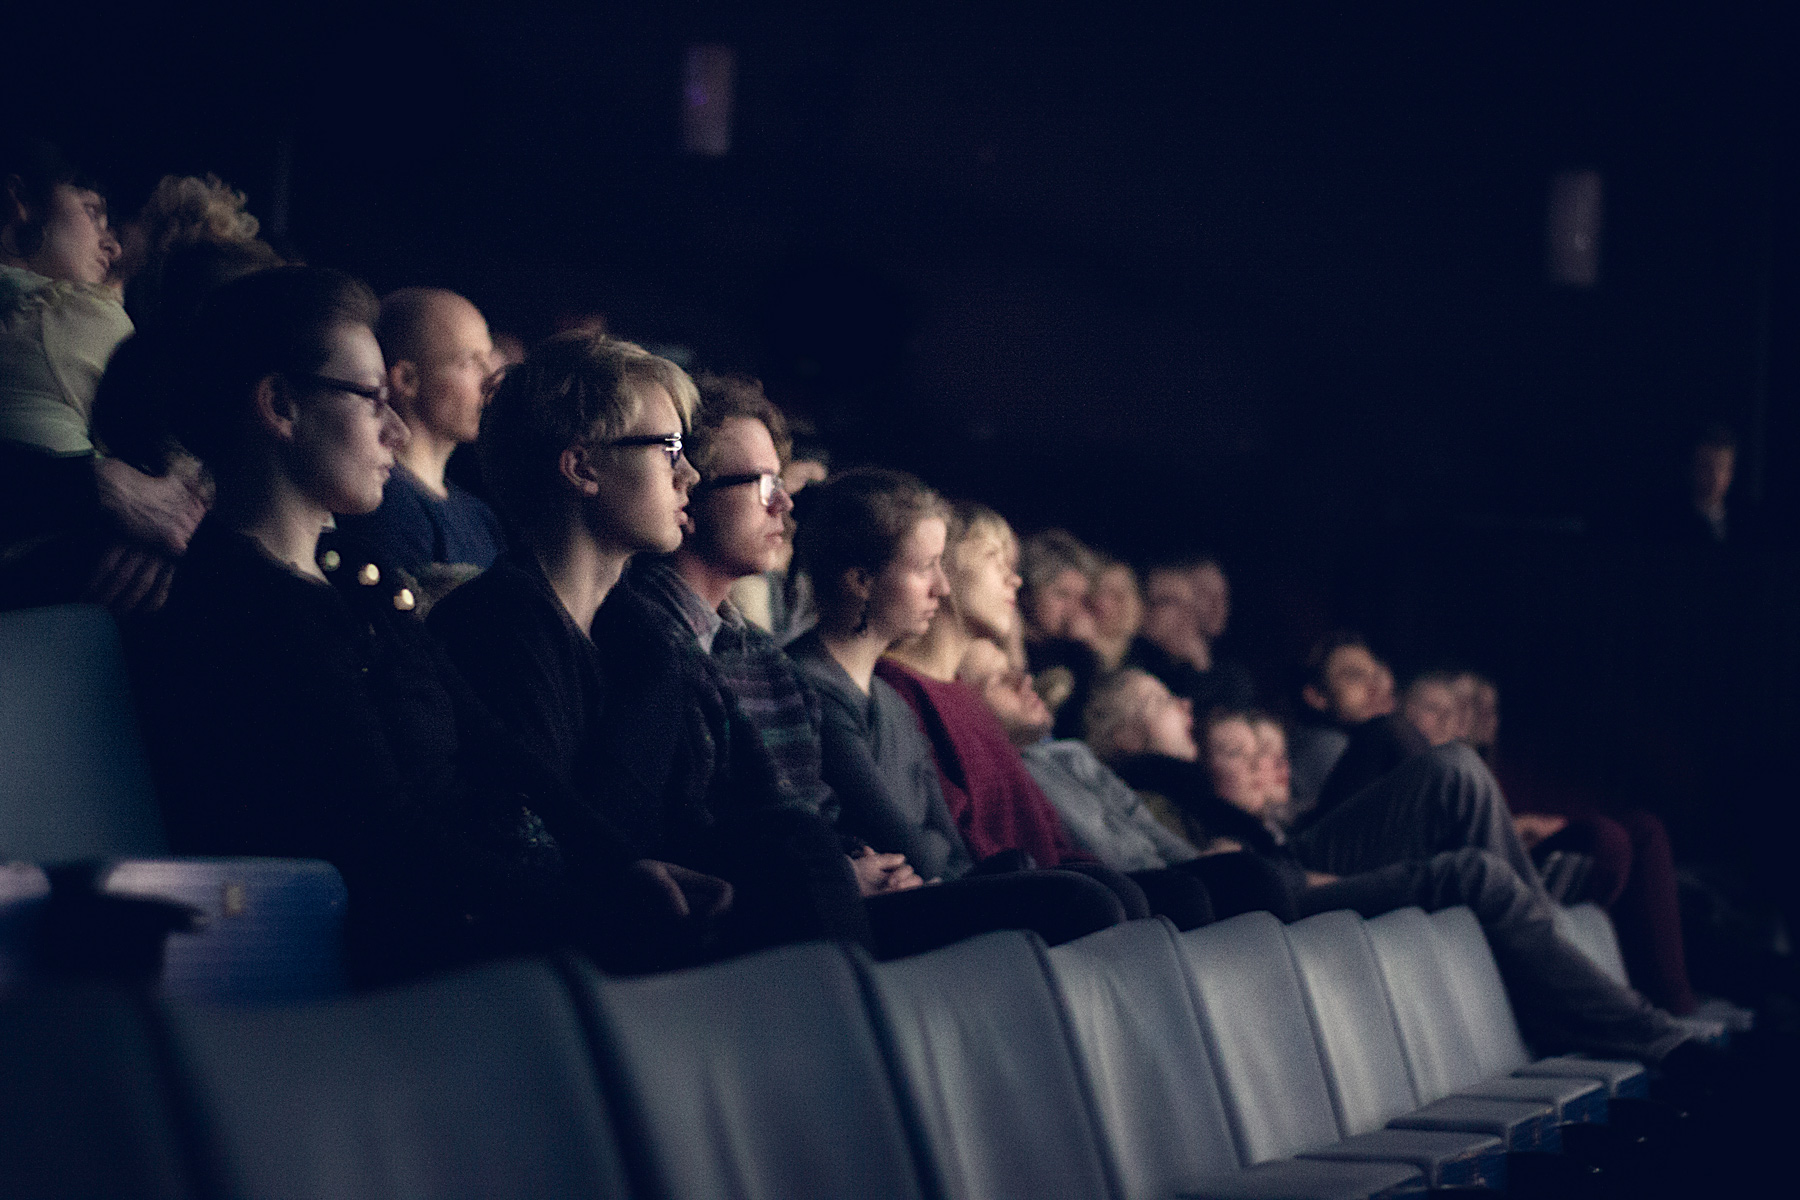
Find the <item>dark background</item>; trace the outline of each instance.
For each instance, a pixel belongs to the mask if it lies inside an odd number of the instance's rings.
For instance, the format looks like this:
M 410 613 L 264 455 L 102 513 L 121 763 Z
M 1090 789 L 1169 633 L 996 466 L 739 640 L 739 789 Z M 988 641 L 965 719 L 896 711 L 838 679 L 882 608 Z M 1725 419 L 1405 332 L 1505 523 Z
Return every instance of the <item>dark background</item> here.
M 1450 659 L 1489 669 L 1502 683 L 1510 740 L 1673 817 L 1686 847 L 1784 856 L 1795 826 L 1788 744 L 1800 722 L 1800 571 L 1788 549 L 1799 509 L 1795 38 L 1786 5 L 1762 4 L 1401 5 L 1055 6 L 994 0 L 855 5 L 793 1 L 723 4 L 306 5 L 275 3 L 201 15 L 150 6 L 26 20 L 7 55 L 8 116 L 47 128 L 100 168 L 123 212 L 165 171 L 220 172 L 310 261 L 351 267 L 379 288 L 434 282 L 466 292 L 504 329 L 535 338 L 569 313 L 604 312 L 614 332 L 764 377 L 776 399 L 815 418 L 843 461 L 877 457 L 999 506 L 1025 531 L 1057 523 L 1139 561 L 1169 550 L 1215 550 L 1237 582 L 1236 649 L 1267 676 L 1332 624 L 1362 626 L 1403 671 Z M 1744 437 L 1737 498 L 1759 514 L 1760 542 L 1725 553 L 1677 549 L 1648 534 L 1658 505 L 1679 492 L 1683 439 L 1714 418 Z M 1606 203 L 1599 286 L 1559 288 L 1546 275 L 1546 195 L 1553 172 L 1584 167 L 1603 174 Z M 739 66 L 733 153 L 719 160 L 679 153 L 682 48 L 701 41 L 733 45 Z

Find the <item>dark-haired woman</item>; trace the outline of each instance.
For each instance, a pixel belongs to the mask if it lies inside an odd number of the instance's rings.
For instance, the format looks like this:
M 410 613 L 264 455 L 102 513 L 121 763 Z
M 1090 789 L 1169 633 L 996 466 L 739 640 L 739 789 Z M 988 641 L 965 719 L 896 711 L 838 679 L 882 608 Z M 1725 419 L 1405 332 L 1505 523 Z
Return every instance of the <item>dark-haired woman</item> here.
M 220 290 L 196 324 L 192 382 L 168 432 L 202 455 L 217 479 L 217 508 L 194 539 L 166 607 L 131 630 L 134 676 L 171 839 L 182 853 L 316 857 L 336 863 L 349 885 L 352 965 L 365 980 L 392 978 L 491 955 L 580 943 L 610 962 L 631 966 L 690 909 L 697 915 L 728 902 L 729 890 L 664 865 L 642 862 L 627 843 L 509 738 L 477 702 L 410 610 L 414 599 L 373 561 L 319 545 L 334 513 L 367 512 L 377 505 L 406 431 L 386 402 L 383 360 L 372 330 L 377 301 L 364 285 L 335 271 L 284 267 L 243 279 Z

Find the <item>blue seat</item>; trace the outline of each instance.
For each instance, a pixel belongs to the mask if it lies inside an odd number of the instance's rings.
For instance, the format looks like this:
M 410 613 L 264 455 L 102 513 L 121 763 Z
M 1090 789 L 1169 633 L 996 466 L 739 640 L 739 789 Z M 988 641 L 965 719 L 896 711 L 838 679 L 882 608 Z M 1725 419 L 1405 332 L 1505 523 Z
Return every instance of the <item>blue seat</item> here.
M 1194 986 L 1207 1044 L 1216 1064 L 1242 1158 L 1250 1164 L 1292 1155 L 1350 1160 L 1406 1162 L 1428 1176 L 1478 1175 L 1487 1179 L 1496 1173 L 1490 1160 L 1482 1170 L 1483 1155 L 1491 1160 L 1494 1142 L 1480 1135 L 1402 1132 L 1380 1128 L 1346 1137 L 1337 1117 L 1300 982 L 1280 922 L 1267 912 L 1253 912 L 1182 935 L 1178 940 L 1188 975 Z
M 48 902 L 57 915 L 79 911 L 82 920 L 105 921 L 107 897 L 198 909 L 205 922 L 193 931 L 169 934 L 154 981 L 165 995 L 200 1000 L 270 1001 L 340 994 L 345 987 L 341 928 L 346 908 L 345 888 L 333 866 L 309 860 L 171 858 L 143 748 L 116 627 L 103 608 L 70 605 L 0 614 L 0 858 L 56 868 L 80 863 L 82 869 L 51 872 L 58 885 Z M 0 969 L 18 980 L 44 974 L 43 956 L 20 940 L 24 928 L 0 914 Z M 79 942 L 100 941 L 93 928 L 77 924 Z
M 621 1197 L 628 1191 L 582 1018 L 559 971 L 546 962 L 492 964 L 399 989 L 347 999 L 269 1008 L 164 1005 L 163 1015 L 187 1108 L 193 1114 L 212 1190 L 227 1197 L 307 1200 L 375 1200 L 386 1197 Z
M 819 943 L 779 948 L 718 965 L 638 979 L 607 979 L 586 966 L 573 969 L 579 999 L 590 1008 L 602 1072 L 621 1127 L 629 1171 L 640 1194 L 663 1197 L 739 1196 L 789 1200 L 832 1200 L 843 1197 L 900 1200 L 943 1195 L 924 1150 L 923 1133 L 894 1091 L 890 1066 L 869 1015 L 861 981 L 843 947 Z
M 1412 1160 L 1398 1154 L 1364 1162 L 1277 1158 L 1243 1169 L 1225 1097 L 1206 1045 L 1200 1017 L 1172 925 L 1160 917 L 1101 931 L 1047 951 L 1050 969 L 1065 1002 L 1080 1061 L 1127 1200 L 1157 1200 L 1168 1195 L 1321 1197 L 1403 1195 L 1422 1189 L 1425 1179 Z

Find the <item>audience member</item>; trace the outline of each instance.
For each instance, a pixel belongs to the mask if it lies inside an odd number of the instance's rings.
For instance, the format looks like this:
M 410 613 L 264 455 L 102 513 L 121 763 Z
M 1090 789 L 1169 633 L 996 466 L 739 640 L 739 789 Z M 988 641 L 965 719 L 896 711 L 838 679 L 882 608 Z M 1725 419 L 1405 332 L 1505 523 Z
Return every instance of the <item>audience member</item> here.
M 1048 529 L 1027 538 L 1018 551 L 1022 582 L 1019 594 L 1020 629 L 1007 640 L 1009 647 L 1015 639 L 1023 648 L 1025 664 L 1056 720 L 1055 735 L 1064 738 L 1078 733 L 1080 713 L 1092 684 L 1103 664 L 1095 646 L 1097 632 L 1089 605 L 1090 582 L 1100 570 L 1101 558 L 1066 530 Z
M 133 328 L 108 277 L 121 249 L 108 225 L 105 201 L 96 185 L 47 144 L 29 142 L 0 148 L 0 608 L 89 598 L 124 611 L 167 595 L 173 558 L 181 554 L 207 507 L 198 469 L 154 477 L 98 450 L 89 434 L 96 389 L 113 352 Z
M 1136 574 L 1129 564 L 1109 559 L 1102 561 L 1090 583 L 1087 603 L 1094 631 L 1090 643 L 1098 656 L 1100 668 L 1107 671 L 1114 670 L 1120 666 L 1141 630 L 1144 613 L 1143 599 Z
M 1316 800 L 1298 816 L 1302 824 L 1323 818 L 1353 795 L 1410 758 L 1428 749 L 1430 744 L 1414 726 L 1398 714 L 1393 675 L 1387 664 L 1375 656 L 1359 634 L 1341 632 L 1326 636 L 1311 649 L 1304 663 L 1306 679 L 1300 690 L 1301 702 L 1319 724 L 1342 735 L 1342 747 L 1322 774 Z M 1312 758 L 1297 774 L 1312 779 L 1329 747 L 1340 744 L 1302 734 L 1296 745 Z
M 1210 920 L 1211 904 L 1195 876 L 1164 871 L 1139 871 L 1126 876 L 1092 860 L 1092 856 L 1074 847 L 1053 805 L 1030 774 L 1006 730 L 974 690 L 957 681 L 956 674 L 970 645 L 979 638 L 1003 642 L 1018 617 L 1018 544 L 1003 517 L 984 506 L 966 503 L 953 507 L 943 555 L 950 592 L 923 634 L 897 645 L 876 668 L 918 713 L 932 746 L 946 798 L 964 836 L 977 856 L 1008 850 L 1025 851 L 1040 865 L 1070 867 L 1097 874 L 1129 899 L 1128 904 L 1167 914 L 1178 926 L 1189 927 Z
M 1138 671 L 1123 671 L 1098 685 L 1092 704 L 1095 748 L 1134 786 L 1184 789 L 1182 807 L 1271 861 L 1291 888 L 1290 909 L 1299 916 L 1348 907 L 1368 917 L 1413 904 L 1428 910 L 1466 904 L 1483 924 L 1524 1029 L 1543 1050 L 1575 1049 L 1662 1063 L 1690 1038 L 1690 1031 L 1630 989 L 1616 983 L 1556 931 L 1553 902 L 1497 855 L 1474 848 L 1438 851 L 1343 874 L 1309 870 L 1262 820 L 1271 798 L 1261 791 L 1252 712 L 1215 708 L 1197 742 L 1191 710 L 1157 681 Z
M 485 319 L 471 302 L 452 292 L 431 288 L 405 288 L 384 298 L 377 331 L 386 360 L 393 405 L 410 433 L 378 510 L 365 516 L 346 516 L 339 528 L 398 566 L 421 584 L 421 609 L 492 564 L 506 545 L 498 518 L 485 502 L 446 476 L 446 467 L 457 446 L 474 442 L 480 431 L 481 414 L 494 379 L 493 348 Z
M 172 433 L 212 463 L 218 486 L 218 509 L 196 536 L 167 606 L 130 630 L 134 682 L 172 846 L 178 853 L 323 858 L 337 865 L 350 889 L 349 948 L 354 969 L 365 981 L 392 979 L 481 957 L 583 945 L 609 966 L 663 961 L 659 939 L 696 939 L 730 897 L 723 883 L 649 860 L 505 734 L 469 691 L 378 564 L 319 551 L 320 534 L 333 513 L 374 509 L 406 431 L 386 402 L 384 368 L 373 330 L 376 302 L 364 285 L 333 271 L 284 267 L 239 281 L 219 292 L 198 324 L 190 386 L 172 411 Z
M 256 260 L 264 268 L 281 264 L 279 253 L 259 237 L 260 222 L 246 210 L 247 196 L 210 174 L 203 177 L 167 175 L 161 179 L 137 215 L 125 223 L 121 231 L 122 253 L 113 266 L 112 278 L 123 281 L 127 309 L 140 327 L 157 322 L 171 301 L 181 316 L 191 315 L 202 297 L 193 295 L 186 276 L 194 270 L 189 253 L 202 247 L 228 251 L 229 257 Z
M 1200 559 L 1153 567 L 1146 579 L 1143 629 L 1123 661 L 1160 679 L 1173 692 L 1188 699 L 1199 713 L 1221 704 L 1248 705 L 1254 698 L 1254 681 L 1239 664 L 1218 660 L 1213 645 L 1224 632 L 1230 619 L 1229 584 L 1221 568 L 1211 559 Z
M 482 699 L 510 730 L 645 854 L 728 879 L 737 897 L 720 930 L 720 951 L 815 937 L 869 938 L 855 878 L 830 827 L 784 781 L 762 738 L 726 693 L 715 665 L 688 636 L 675 636 L 659 606 L 620 579 L 634 554 L 665 554 L 679 547 L 691 487 L 699 478 L 683 456 L 684 430 L 696 399 L 694 384 L 676 365 L 629 343 L 578 330 L 543 341 L 506 374 L 482 420 L 483 471 L 516 539 L 494 566 L 444 599 L 431 613 L 431 625 Z
M 788 442 L 782 416 L 751 381 L 707 376 L 701 381 L 702 405 L 688 440 L 700 478 L 689 509 L 690 532 L 676 553 L 633 564 L 628 583 L 663 612 L 673 635 L 690 640 L 714 663 L 726 691 L 766 743 L 787 788 L 831 821 L 841 806 L 824 772 L 846 784 L 845 819 L 837 819 L 868 913 L 878 954 L 912 953 L 993 928 L 1034 928 L 1054 944 L 1122 919 L 1117 900 L 1094 882 L 1074 876 L 1021 881 L 1011 877 L 962 878 L 972 865 L 936 790 L 935 771 L 910 710 L 895 696 L 891 705 L 920 752 L 915 762 L 919 777 L 930 784 L 936 819 L 922 826 L 905 811 L 914 798 L 906 787 L 887 788 L 876 774 L 869 741 L 841 728 L 821 735 L 821 706 L 771 636 L 746 622 L 730 598 L 731 584 L 762 571 L 785 546 L 789 498 L 780 481 L 783 454 Z M 845 671 L 834 660 L 816 665 L 832 692 L 824 701 L 832 722 L 852 722 L 867 709 L 867 695 L 842 696 Z M 926 889 L 917 866 L 936 886 Z

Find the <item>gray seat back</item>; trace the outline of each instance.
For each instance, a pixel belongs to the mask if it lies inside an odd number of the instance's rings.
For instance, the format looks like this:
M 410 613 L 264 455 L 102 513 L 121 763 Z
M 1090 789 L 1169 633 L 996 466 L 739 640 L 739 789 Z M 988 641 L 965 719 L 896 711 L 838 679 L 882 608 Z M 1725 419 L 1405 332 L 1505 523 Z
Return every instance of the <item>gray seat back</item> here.
M 1465 1024 L 1439 957 L 1431 920 L 1418 908 L 1401 908 L 1365 922 L 1365 929 L 1379 965 L 1414 1088 L 1422 1104 L 1428 1104 L 1482 1081 L 1474 1037 Z
M 1116 1196 L 1117 1190 L 1084 1077 L 1077 1064 L 1066 1016 L 1045 969 L 1041 940 L 1029 932 L 1002 931 L 972 938 L 932 952 L 870 966 L 879 1017 L 889 1034 L 908 1089 L 920 1106 L 930 1151 L 942 1167 L 952 1197 Z
M 1341 1136 L 1300 983 L 1280 922 L 1269 912 L 1251 912 L 1179 935 L 1177 941 L 1195 991 L 1208 1051 L 1218 1076 L 1242 1162 L 1250 1165 L 1334 1144 Z
M 180 1121 L 170 1100 L 152 1028 L 141 1005 L 118 994 L 85 989 L 37 991 L 0 1002 L 0 1194 L 46 1200 L 128 1197 L 161 1200 L 195 1195 L 192 1172 L 184 1155 Z
M 73 605 L 0 613 L 0 861 L 16 859 L 50 864 L 116 855 L 156 855 L 167 853 L 167 842 L 142 745 L 116 627 L 107 611 L 93 606 Z
M 1479 1070 L 1484 1079 L 1508 1075 L 1529 1064 L 1532 1058 L 1525 1044 L 1493 954 L 1477 918 L 1467 907 L 1458 906 L 1434 912 L 1429 918 L 1446 979 L 1474 1043 Z
M 1319 914 L 1286 927 L 1285 931 L 1304 990 L 1339 1122 L 1347 1137 L 1372 1131 L 1419 1106 L 1381 974 L 1361 918 L 1348 910 Z
M 362 998 L 263 1010 L 166 1007 L 166 1018 L 178 1066 L 200 1126 L 218 1192 L 257 1200 L 480 1196 L 486 1197 L 623 1196 L 625 1184 L 588 1039 L 567 987 L 552 965 L 534 962 L 493 965 Z
M 1219 1176 L 1240 1166 L 1223 1098 L 1205 1048 L 1205 1036 L 1171 923 L 1159 917 L 1122 924 L 1049 949 L 1047 956 L 1073 1028 L 1077 1049 L 1127 1200 L 1160 1200 L 1203 1178 Z
M 845 950 L 832 943 L 787 946 L 704 968 L 634 979 L 606 979 L 583 967 L 579 973 L 581 992 L 593 1007 L 602 1066 L 625 1136 L 629 1166 L 641 1194 L 660 1197 L 745 1197 L 760 1200 L 831 1200 L 849 1196 L 906 1200 L 939 1193 L 922 1178 L 923 1141 L 896 1095 L 887 1059 L 871 1020 L 860 981 Z

